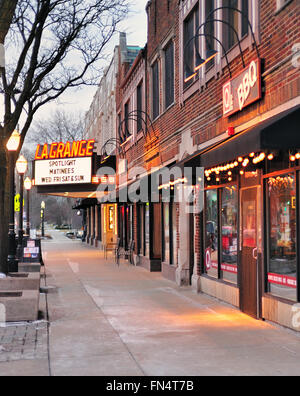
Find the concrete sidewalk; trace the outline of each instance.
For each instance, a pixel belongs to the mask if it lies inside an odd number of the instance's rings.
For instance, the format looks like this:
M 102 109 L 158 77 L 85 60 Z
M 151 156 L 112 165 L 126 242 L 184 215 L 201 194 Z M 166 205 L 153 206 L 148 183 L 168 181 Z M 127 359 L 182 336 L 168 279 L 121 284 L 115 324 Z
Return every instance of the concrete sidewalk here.
M 141 268 L 132 266 L 124 262 L 118 268 L 112 259 L 104 260 L 102 253 L 79 242 L 66 239 L 61 233 L 53 232 L 53 241 L 43 243 L 47 275 L 47 283 L 58 287 L 57 293 L 47 295 L 50 324 L 49 372 L 44 375 L 63 376 L 160 376 L 271 375 L 300 375 L 300 339 L 298 334 L 251 318 L 234 309 L 207 296 L 196 294 L 189 288 L 179 288 L 171 282 L 162 278 L 161 274 L 148 272 Z M 1 375 L 6 363 L 0 364 Z

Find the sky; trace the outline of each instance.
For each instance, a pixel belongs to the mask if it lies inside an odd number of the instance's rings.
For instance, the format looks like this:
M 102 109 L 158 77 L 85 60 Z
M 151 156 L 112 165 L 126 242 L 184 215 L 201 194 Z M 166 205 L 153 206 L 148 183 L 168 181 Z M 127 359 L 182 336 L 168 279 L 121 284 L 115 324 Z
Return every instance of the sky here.
M 85 87 L 78 90 L 67 92 L 55 102 L 46 105 L 37 112 L 36 119 L 45 119 L 50 117 L 57 109 L 61 110 L 62 109 L 68 112 L 74 113 L 79 111 L 84 114 L 89 108 L 98 87 Z M 131 10 L 128 18 L 119 25 L 119 32 L 127 32 L 127 41 L 128 45 L 136 45 L 142 47 L 144 47 L 147 41 L 147 18 L 145 8 L 148 0 L 129 0 Z M 106 49 L 106 53 L 113 55 L 114 48 L 119 42 L 119 33 L 117 33 Z M 0 95 L 0 120 L 3 120 L 3 95 Z M 99 79 L 99 83 L 101 79 L 101 75 Z M 109 57 L 109 64 L 111 57 Z
M 131 5 L 131 11 L 129 17 L 119 25 L 119 32 L 127 32 L 127 45 L 136 45 L 142 47 L 144 47 L 147 41 L 147 18 L 145 8 L 148 0 L 129 0 Z M 79 111 L 85 113 L 89 108 L 98 87 L 86 87 L 74 92 L 70 92 L 63 96 L 56 102 L 51 103 L 39 111 L 37 115 L 39 119 L 50 116 L 55 110 L 63 108 L 66 111 L 74 112 Z M 113 54 L 113 49 L 119 42 L 119 35 L 118 32 L 109 45 L 107 52 Z M 101 77 L 99 79 L 100 82 Z

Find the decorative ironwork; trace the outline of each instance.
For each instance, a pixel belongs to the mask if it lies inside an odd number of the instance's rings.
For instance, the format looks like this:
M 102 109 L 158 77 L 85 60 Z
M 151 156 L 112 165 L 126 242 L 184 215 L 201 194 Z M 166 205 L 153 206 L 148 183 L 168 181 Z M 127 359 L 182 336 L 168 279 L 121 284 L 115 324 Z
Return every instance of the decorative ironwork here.
M 150 134 L 150 130 L 155 136 L 155 132 L 150 116 L 145 111 L 141 110 L 134 110 L 129 113 L 128 113 L 127 117 L 122 120 L 119 126 L 119 137 L 122 143 L 120 144 L 124 144 L 129 137 L 132 136 L 128 128 L 128 121 L 131 120 L 136 122 L 140 121 L 141 122 L 140 126 L 144 136 L 146 139 Z M 125 128 L 125 132 L 124 133 L 123 128 Z
M 244 57 L 241 45 L 241 41 L 238 32 L 232 24 L 227 21 L 215 18 L 214 19 L 214 15 L 217 11 L 222 10 L 229 10 L 240 13 L 243 18 L 247 21 L 248 27 L 251 31 L 252 39 L 254 43 L 258 57 L 260 59 L 260 55 L 252 25 L 249 19 L 247 14 L 240 10 L 240 9 L 228 6 L 223 6 L 215 9 L 210 12 L 207 16 L 205 21 L 197 28 L 196 33 L 186 44 L 184 48 L 185 82 L 187 82 L 196 76 L 198 70 L 216 55 L 217 51 L 213 49 L 209 43 L 207 43 L 209 48 L 207 50 L 206 59 L 202 59 L 198 49 L 196 41 L 197 37 L 211 37 L 220 44 L 223 50 L 226 60 L 230 75 L 232 75 L 227 55 L 229 50 L 226 50 L 222 42 L 216 37 L 213 34 L 207 33 L 205 31 L 207 24 L 217 22 L 222 23 L 230 27 L 234 32 L 238 43 L 243 66 L 245 69 L 245 64 Z M 186 50 L 188 46 L 193 40 L 196 52 L 197 64 L 193 70 L 191 70 L 188 64 L 186 57 Z M 204 33 L 199 33 L 203 27 L 204 28 Z

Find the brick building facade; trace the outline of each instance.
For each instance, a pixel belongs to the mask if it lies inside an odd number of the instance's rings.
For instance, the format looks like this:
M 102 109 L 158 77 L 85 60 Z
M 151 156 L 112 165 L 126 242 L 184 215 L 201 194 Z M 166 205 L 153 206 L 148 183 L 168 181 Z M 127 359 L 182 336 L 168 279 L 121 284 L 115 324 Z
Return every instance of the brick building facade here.
M 116 101 L 117 132 L 122 154 L 118 159 L 118 232 L 121 246 L 127 250 L 134 246 L 133 258 L 135 265 L 141 265 L 152 271 L 162 271 L 163 275 L 181 285 L 190 285 L 198 292 L 204 292 L 238 307 L 244 312 L 255 317 L 268 319 L 292 328 L 293 305 L 300 302 L 299 214 L 300 210 L 300 148 L 299 127 L 300 84 L 299 55 L 300 31 L 299 26 L 300 6 L 298 1 L 218 0 L 212 1 L 186 0 L 148 1 L 146 9 L 148 17 L 148 38 L 146 47 L 140 51 L 131 67 L 122 58 L 119 65 Z M 157 191 L 148 192 L 147 199 L 120 199 L 124 189 L 137 183 L 149 185 L 151 176 L 167 168 L 172 174 L 168 183 L 162 182 Z M 176 194 L 185 190 L 191 202 L 176 200 Z M 183 172 L 190 168 L 191 178 L 175 175 L 175 169 Z M 200 209 L 191 213 L 186 209 L 196 202 Z M 163 199 L 164 190 L 171 197 L 168 202 Z

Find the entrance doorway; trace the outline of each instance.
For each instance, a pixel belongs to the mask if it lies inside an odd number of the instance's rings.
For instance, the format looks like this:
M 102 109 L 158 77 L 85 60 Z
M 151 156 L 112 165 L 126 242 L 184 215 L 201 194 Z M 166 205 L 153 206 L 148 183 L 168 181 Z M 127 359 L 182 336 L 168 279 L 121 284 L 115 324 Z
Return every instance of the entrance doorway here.
M 258 230 L 260 229 L 259 224 L 259 198 L 260 186 L 254 186 L 242 189 L 241 190 L 241 222 L 240 227 L 241 231 L 240 236 L 240 256 L 241 260 L 240 271 L 240 309 L 245 313 L 257 319 L 259 314 L 258 303 L 258 249 L 259 241 Z

